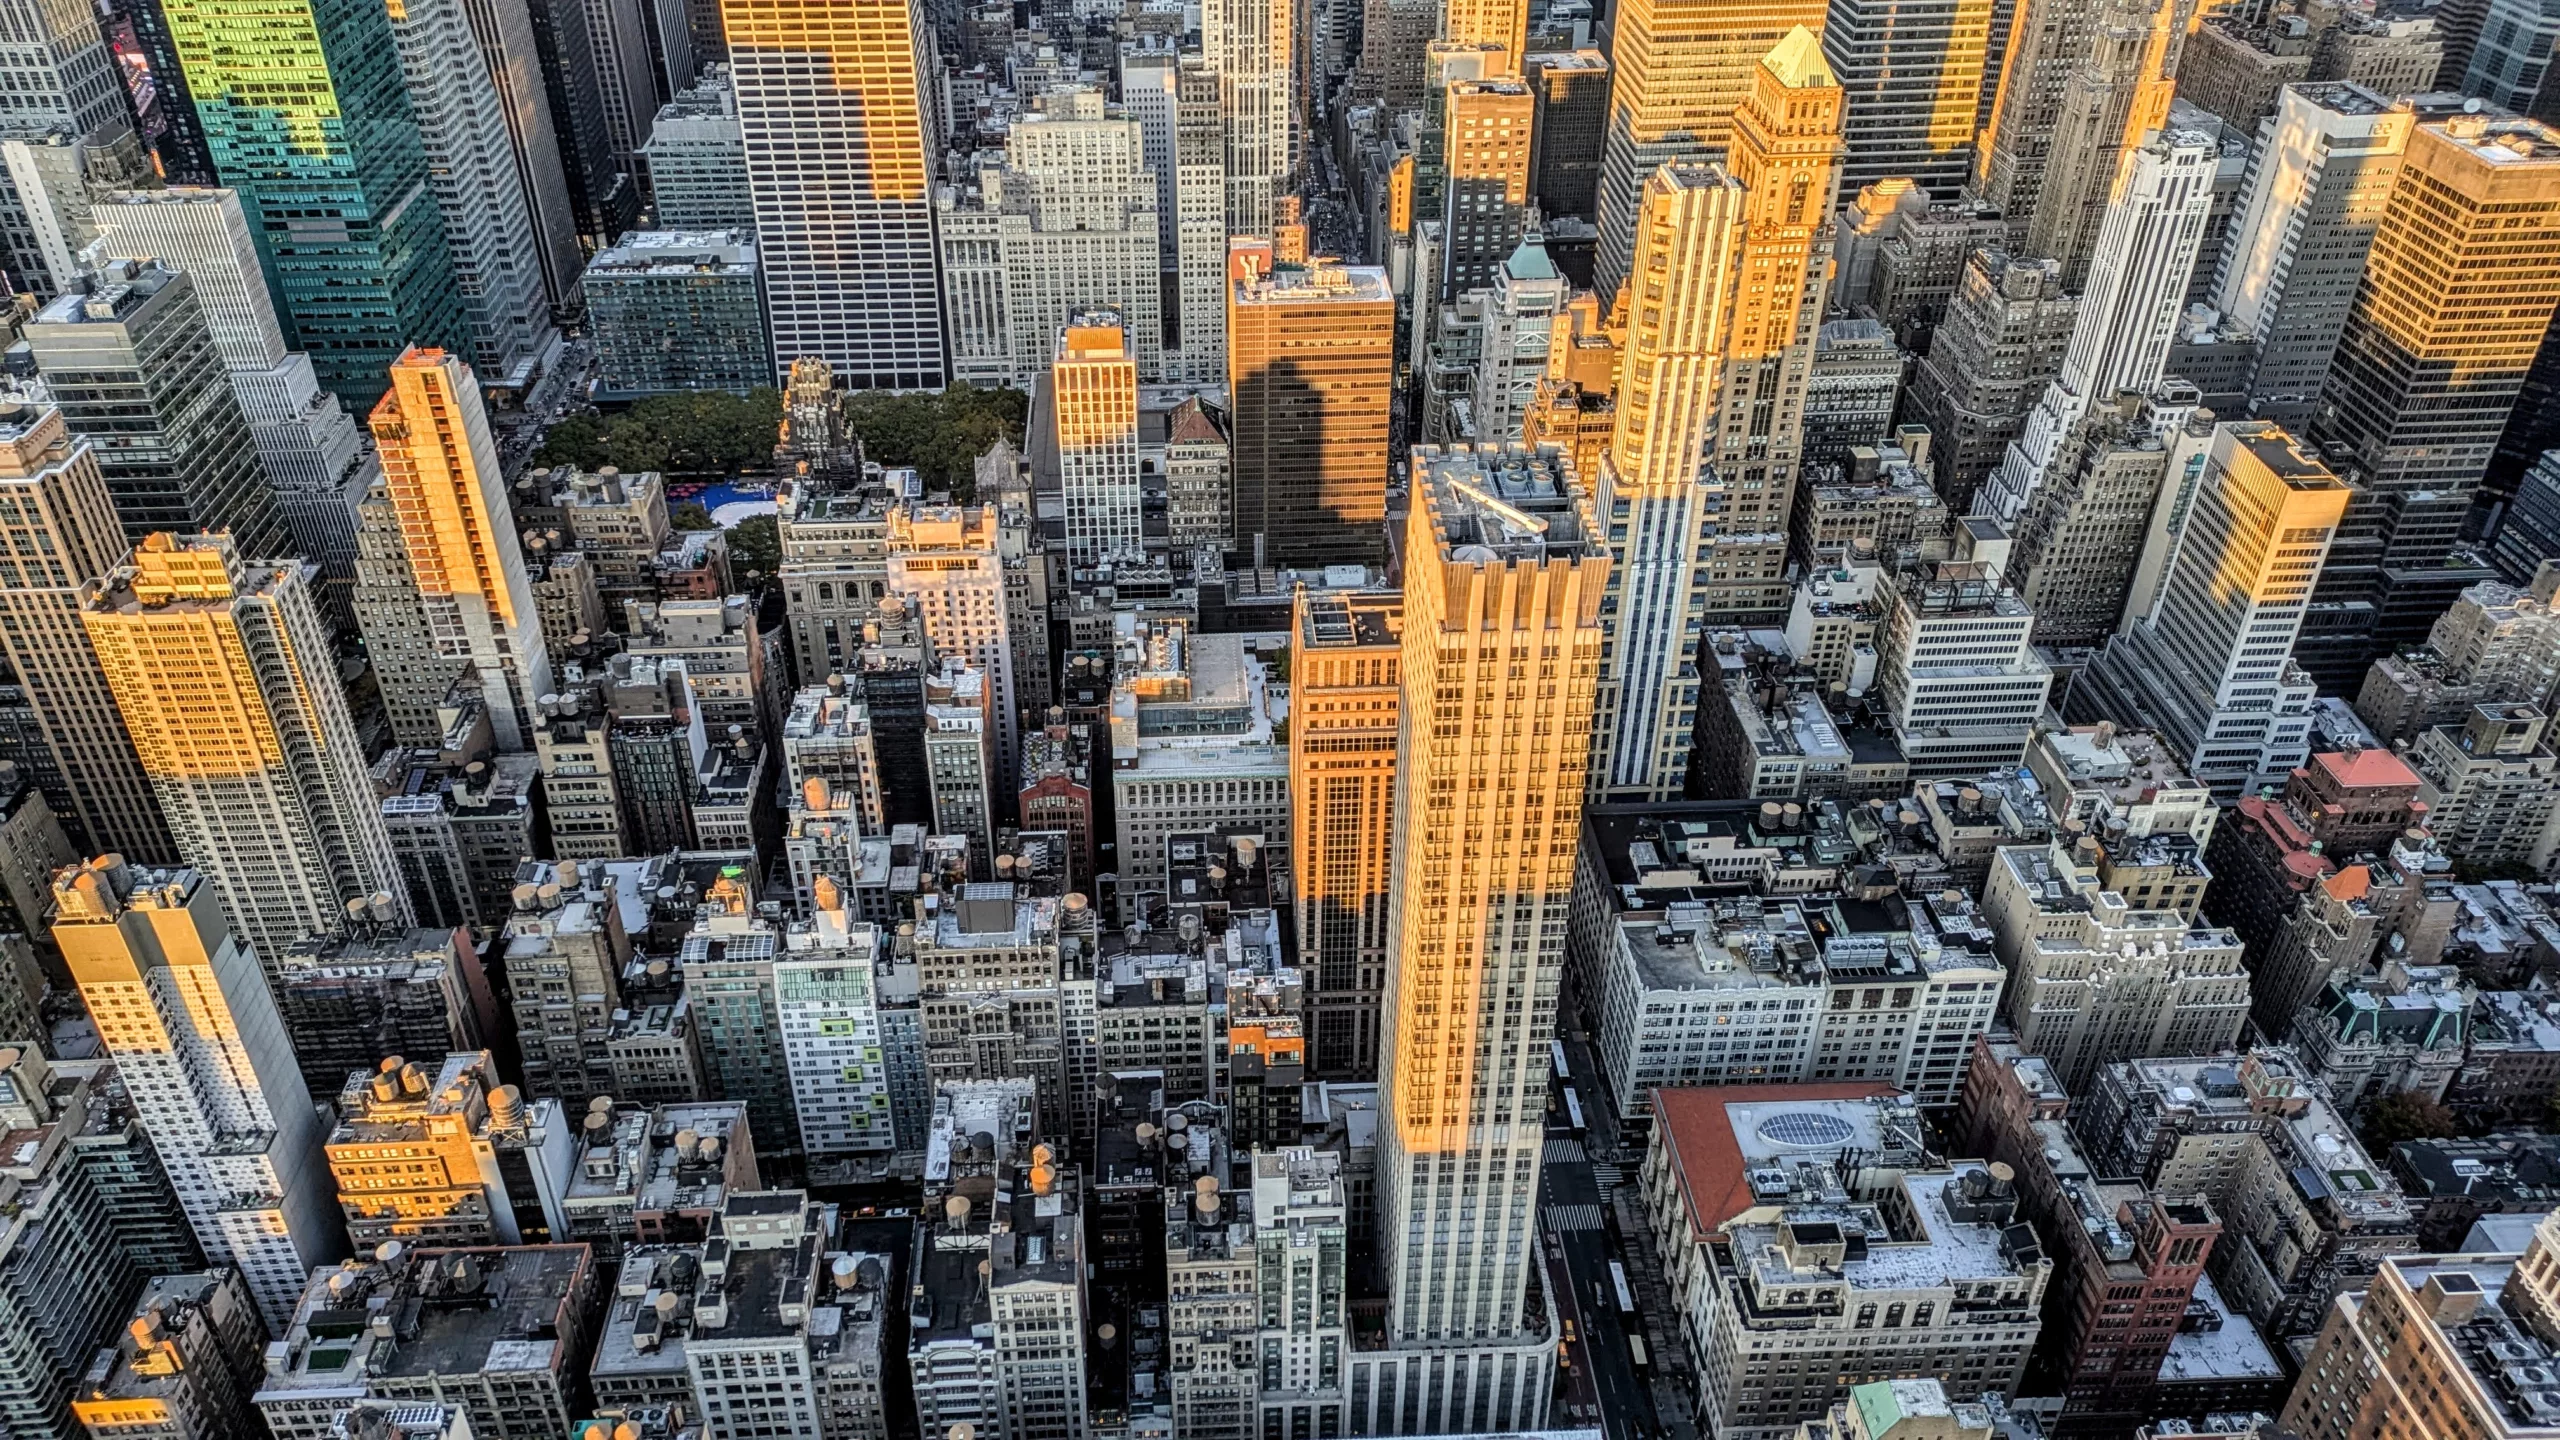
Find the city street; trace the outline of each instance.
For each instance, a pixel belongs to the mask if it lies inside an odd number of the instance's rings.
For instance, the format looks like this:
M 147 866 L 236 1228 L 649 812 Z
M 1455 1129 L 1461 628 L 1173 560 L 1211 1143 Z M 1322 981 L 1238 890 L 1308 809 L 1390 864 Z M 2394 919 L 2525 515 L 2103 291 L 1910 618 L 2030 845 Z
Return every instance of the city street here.
M 1596 1403 L 1598 1413 L 1572 1416 L 1580 1424 L 1599 1423 L 1611 1440 L 1643 1440 L 1659 1434 L 1652 1394 L 1635 1373 L 1627 1334 L 1634 1317 L 1622 1314 L 1609 1264 L 1619 1258 L 1604 1219 L 1604 1199 L 1585 1148 L 1562 1123 L 1550 1120 L 1540 1198 L 1550 1282 L 1557 1291 L 1559 1312 L 1574 1338 L 1566 1347 L 1574 1368 L 1566 1390 L 1568 1406 Z

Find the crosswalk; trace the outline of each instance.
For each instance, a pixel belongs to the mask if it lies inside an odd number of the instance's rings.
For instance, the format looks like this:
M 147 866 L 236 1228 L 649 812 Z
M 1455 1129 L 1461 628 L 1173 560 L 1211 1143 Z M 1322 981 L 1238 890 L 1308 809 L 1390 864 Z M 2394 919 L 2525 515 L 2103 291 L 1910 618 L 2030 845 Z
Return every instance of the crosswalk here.
M 1553 1206 L 1544 1211 L 1547 1228 L 1557 1232 L 1599 1231 L 1604 1227 L 1600 1206 L 1587 1204 Z
M 1621 1165 L 1596 1161 L 1590 1166 L 1597 1186 L 1605 1190 L 1621 1185 L 1625 1182 L 1625 1172 Z

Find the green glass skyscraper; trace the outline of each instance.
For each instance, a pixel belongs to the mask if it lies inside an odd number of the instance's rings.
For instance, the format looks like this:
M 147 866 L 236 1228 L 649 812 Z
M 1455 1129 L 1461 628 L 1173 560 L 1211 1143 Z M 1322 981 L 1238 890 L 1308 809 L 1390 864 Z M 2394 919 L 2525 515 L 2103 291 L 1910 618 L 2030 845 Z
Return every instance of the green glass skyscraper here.
M 459 349 L 466 339 L 463 313 L 421 140 L 383 0 L 163 0 L 171 36 L 222 184 L 237 188 L 286 319 L 323 382 L 351 407 L 367 410 L 387 387 L 387 369 L 411 343 Z

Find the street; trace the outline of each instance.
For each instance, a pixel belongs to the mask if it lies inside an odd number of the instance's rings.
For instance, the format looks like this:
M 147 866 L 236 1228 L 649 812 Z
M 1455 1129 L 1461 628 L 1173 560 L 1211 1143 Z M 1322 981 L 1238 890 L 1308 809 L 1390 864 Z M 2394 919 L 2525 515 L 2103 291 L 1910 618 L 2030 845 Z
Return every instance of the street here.
M 1641 1322 L 1621 1311 L 1610 1264 L 1620 1258 L 1604 1219 L 1604 1197 L 1583 1144 L 1561 1120 L 1561 1101 L 1547 1131 L 1540 1200 L 1548 1272 L 1569 1337 L 1564 1350 L 1572 1365 L 1563 1403 L 1574 1423 L 1602 1425 L 1610 1440 L 1647 1440 L 1662 1433 L 1649 1387 L 1635 1375 L 1627 1328 Z

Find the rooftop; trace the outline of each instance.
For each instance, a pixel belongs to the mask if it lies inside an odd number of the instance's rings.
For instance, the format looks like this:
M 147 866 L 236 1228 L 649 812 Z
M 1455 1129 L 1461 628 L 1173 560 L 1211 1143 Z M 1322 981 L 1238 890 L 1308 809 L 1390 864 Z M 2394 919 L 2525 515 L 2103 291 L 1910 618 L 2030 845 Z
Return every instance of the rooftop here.
M 1510 444 L 1454 447 L 1416 446 L 1411 455 L 1414 500 L 1429 507 L 1449 560 L 1461 563 L 1575 561 L 1604 554 L 1585 490 L 1575 481 L 1561 449 Z
M 1856 1082 L 1662 1089 L 1654 1095 L 1656 1118 L 1688 1203 L 1694 1238 L 1702 1241 L 1757 1204 L 1762 1193 L 1780 1193 L 1792 1182 L 1794 1168 L 1807 1163 L 1826 1167 L 1852 1146 L 1871 1156 L 1908 1155 L 1915 1164 L 1926 1152 L 1916 1108 L 1900 1090 L 1880 1081 Z

